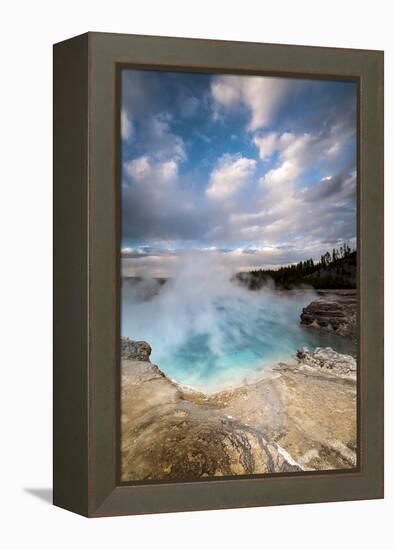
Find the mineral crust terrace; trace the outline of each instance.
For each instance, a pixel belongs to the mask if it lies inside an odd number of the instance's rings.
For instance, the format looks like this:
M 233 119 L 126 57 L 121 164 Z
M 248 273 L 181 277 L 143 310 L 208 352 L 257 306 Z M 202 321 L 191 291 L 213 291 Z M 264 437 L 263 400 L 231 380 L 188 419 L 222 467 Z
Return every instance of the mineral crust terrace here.
M 317 348 L 313 354 L 304 348 L 298 351 L 296 358 L 292 362 L 276 364 L 256 382 L 208 395 L 183 386 L 165 376 L 149 359 L 151 351 L 149 344 L 122 338 L 122 376 L 121 429 L 122 481 L 176 479 L 181 480 L 205 477 L 337 469 L 350 469 L 356 467 L 356 362 L 351 356 L 339 354 L 330 348 Z

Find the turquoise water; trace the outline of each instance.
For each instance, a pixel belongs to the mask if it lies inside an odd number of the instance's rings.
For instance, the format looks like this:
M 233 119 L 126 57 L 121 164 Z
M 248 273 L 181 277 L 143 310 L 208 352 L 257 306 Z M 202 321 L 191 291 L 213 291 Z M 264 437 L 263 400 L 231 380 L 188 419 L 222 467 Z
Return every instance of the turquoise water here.
M 181 382 L 206 391 L 212 391 L 240 383 L 260 375 L 263 369 L 275 362 L 293 357 L 297 349 L 305 345 L 312 351 L 318 346 L 330 346 L 342 353 L 354 353 L 353 344 L 346 339 L 316 330 L 304 328 L 299 324 L 302 309 L 317 297 L 314 292 L 305 290 L 280 292 L 269 289 L 253 292 L 232 284 L 216 285 L 206 284 L 202 287 L 184 288 L 171 281 L 160 287 L 151 282 L 149 287 L 123 280 L 122 301 L 122 334 L 136 340 L 146 340 L 152 347 L 151 359 L 168 376 Z

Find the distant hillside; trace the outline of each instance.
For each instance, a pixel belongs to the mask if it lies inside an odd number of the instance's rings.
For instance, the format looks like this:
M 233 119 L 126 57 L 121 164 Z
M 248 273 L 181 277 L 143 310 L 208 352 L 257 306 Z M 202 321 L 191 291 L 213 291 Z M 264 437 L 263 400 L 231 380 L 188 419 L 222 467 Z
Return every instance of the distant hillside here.
M 270 280 L 273 280 L 278 287 L 288 289 L 303 285 L 308 285 L 318 289 L 352 289 L 356 288 L 356 261 L 357 253 L 345 244 L 339 249 L 324 253 L 319 262 L 315 262 L 311 259 L 306 260 L 294 265 L 282 267 L 276 270 L 265 270 L 261 269 L 248 272 L 237 273 L 236 278 L 242 283 L 252 290 L 256 290 L 260 288 Z

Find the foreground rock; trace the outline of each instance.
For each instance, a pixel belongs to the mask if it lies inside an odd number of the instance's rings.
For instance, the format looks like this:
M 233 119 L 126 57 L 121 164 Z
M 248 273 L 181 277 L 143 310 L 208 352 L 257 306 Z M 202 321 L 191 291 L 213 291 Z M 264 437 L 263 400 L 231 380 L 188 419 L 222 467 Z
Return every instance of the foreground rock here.
M 281 364 L 274 367 L 257 382 L 212 395 L 207 395 L 184 388 L 166 377 L 158 368 L 147 360 L 122 359 L 122 480 L 175 479 L 191 479 L 200 477 L 242 475 L 321 469 L 352 468 L 356 463 L 356 386 L 354 378 L 337 375 L 336 370 L 320 366 L 321 353 L 300 356 L 295 364 Z
M 278 444 L 303 470 L 323 470 L 352 468 L 356 466 L 356 380 L 354 375 L 344 376 L 335 369 L 321 368 L 320 353 L 298 358 L 296 363 L 290 364 L 280 363 L 256 383 L 218 394 L 215 398 L 216 402 L 222 403 L 227 413 L 264 432 L 266 437 Z
M 317 347 L 314 353 L 309 352 L 308 348 L 304 347 L 297 351 L 296 356 L 300 363 L 313 368 L 320 369 L 328 373 L 341 377 L 355 379 L 356 377 L 356 361 L 352 356 L 341 354 L 335 351 L 331 347 L 321 348 Z
M 301 324 L 307 326 L 332 332 L 342 336 L 347 336 L 353 338 L 356 336 L 356 309 L 357 305 L 356 296 L 356 291 L 347 291 L 340 293 L 323 293 L 321 298 L 310 303 L 307 307 L 303 308 L 301 316 Z
M 121 358 L 127 360 L 148 361 L 152 350 L 150 346 L 147 342 L 141 341 L 133 341 L 126 337 L 121 337 Z
M 124 480 L 172 479 L 189 479 L 207 476 L 225 476 L 301 470 L 287 459 L 274 442 L 267 440 L 262 432 L 224 414 L 220 406 L 216 407 L 202 394 L 186 391 L 167 378 L 157 367 L 149 362 L 124 359 L 122 363 L 122 476 Z

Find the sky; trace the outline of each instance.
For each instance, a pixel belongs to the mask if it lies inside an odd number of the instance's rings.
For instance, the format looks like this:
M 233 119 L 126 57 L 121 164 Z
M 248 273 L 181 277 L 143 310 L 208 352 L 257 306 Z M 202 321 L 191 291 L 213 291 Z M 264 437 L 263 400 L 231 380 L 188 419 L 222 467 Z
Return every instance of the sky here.
M 318 259 L 324 252 L 345 242 L 356 248 L 356 83 L 349 81 L 314 80 L 261 76 L 231 75 L 123 69 L 121 81 L 121 129 L 122 275 L 127 276 L 143 275 L 170 276 L 178 259 L 188 252 L 202 252 L 234 272 L 262 268 L 276 268 L 309 258 Z

